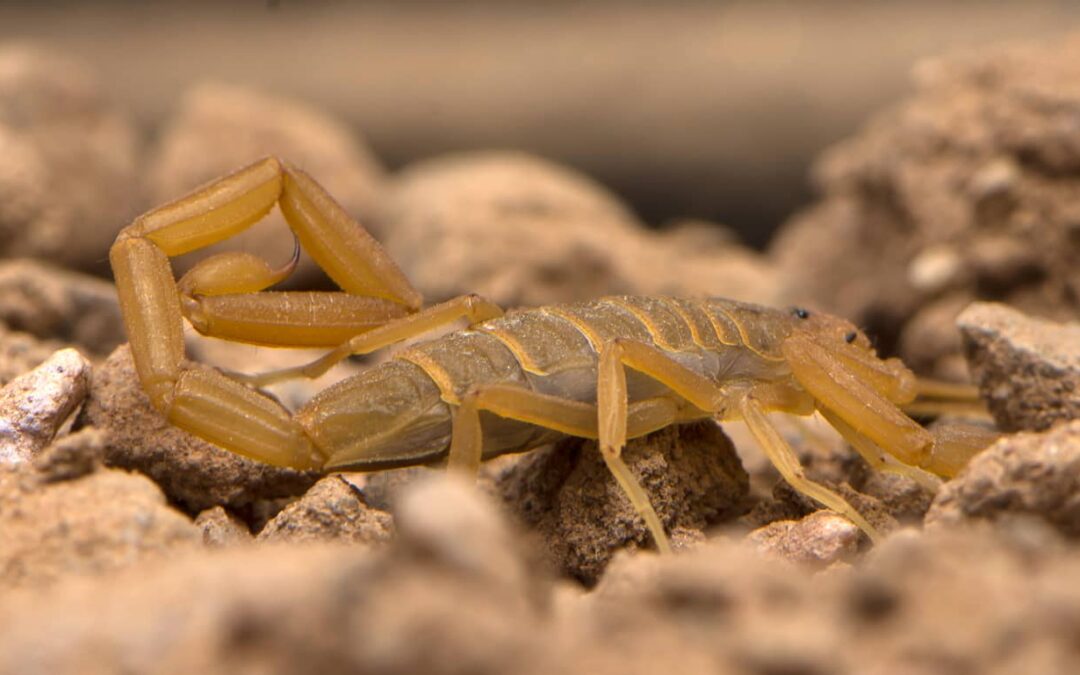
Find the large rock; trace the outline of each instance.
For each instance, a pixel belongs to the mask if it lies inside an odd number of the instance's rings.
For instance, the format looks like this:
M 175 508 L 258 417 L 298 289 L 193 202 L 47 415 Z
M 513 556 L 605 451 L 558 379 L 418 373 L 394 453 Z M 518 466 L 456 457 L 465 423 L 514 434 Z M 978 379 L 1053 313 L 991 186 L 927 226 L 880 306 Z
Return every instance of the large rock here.
M 80 269 L 105 272 L 108 248 L 118 229 L 138 211 L 143 197 L 138 171 L 139 142 L 135 127 L 106 97 L 96 74 L 83 63 L 28 44 L 9 44 L 0 48 L 0 175 L 0 254 L 6 257 L 38 257 Z
M 1006 430 L 1044 430 L 1059 421 L 1080 418 L 1080 322 L 1071 322 L 1062 324 L 1031 318 L 1016 310 L 1000 304 L 977 303 L 964 310 L 957 320 L 973 376 L 999 427 Z
M 1076 235 L 1080 202 L 1080 145 L 1073 130 L 1080 106 L 1080 35 L 1061 42 L 996 49 L 924 64 L 917 70 L 917 89 L 910 98 L 876 117 L 861 133 L 825 152 L 813 171 L 822 199 L 787 222 L 772 249 L 788 280 L 788 295 L 794 300 L 812 302 L 856 321 L 877 335 L 887 352 L 899 346 L 903 358 L 920 371 L 962 377 L 959 340 L 952 323 L 957 313 L 973 299 L 1001 300 L 1043 317 L 1073 317 L 1080 308 L 1080 240 Z

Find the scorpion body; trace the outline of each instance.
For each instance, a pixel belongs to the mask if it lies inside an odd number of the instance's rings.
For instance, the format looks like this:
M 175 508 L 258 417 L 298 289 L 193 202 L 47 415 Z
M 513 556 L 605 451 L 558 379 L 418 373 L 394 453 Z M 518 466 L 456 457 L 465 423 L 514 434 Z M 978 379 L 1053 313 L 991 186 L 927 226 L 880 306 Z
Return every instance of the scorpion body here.
M 728 300 L 622 296 L 504 313 L 500 308 L 473 294 L 428 307 L 380 245 L 307 174 L 275 158 L 267 158 L 141 216 L 121 232 L 109 253 L 135 365 L 150 402 L 175 425 L 227 449 L 272 464 L 310 470 L 377 469 L 447 460 L 451 468 L 474 473 L 483 459 L 529 449 L 567 435 L 595 439 L 609 469 L 663 551 L 667 549 L 666 533 L 646 494 L 620 456 L 626 440 L 672 424 L 703 418 L 744 421 L 773 464 L 794 488 L 851 519 L 873 538 L 878 534 L 841 496 L 805 477 L 794 452 L 765 413 L 820 414 L 876 468 L 922 477 L 922 469 L 949 476 L 988 441 L 985 436 L 933 436 L 897 408 L 916 397 L 916 378 L 898 359 L 878 359 L 865 335 L 842 319 L 799 309 L 779 310 Z M 183 318 L 205 335 L 269 346 L 330 348 L 326 356 L 303 366 L 254 376 L 219 371 L 184 359 Z M 470 328 L 405 349 L 385 363 L 322 391 L 293 415 L 258 387 L 282 379 L 318 376 L 349 355 L 368 353 L 464 319 Z M 225 240 L 258 220 L 278 203 L 298 243 L 292 262 L 278 270 L 250 253 L 223 253 L 202 261 L 177 282 L 167 259 Z M 290 275 L 302 246 L 343 290 L 336 292 L 282 292 L 265 290 Z
M 438 460 L 448 454 L 451 436 L 452 406 L 476 388 L 495 385 L 525 388 L 543 395 L 589 404 L 597 401 L 597 377 L 600 346 L 613 339 L 629 339 L 654 346 L 682 365 L 717 385 L 735 388 L 751 383 L 791 381 L 791 372 L 777 345 L 800 322 L 792 313 L 724 299 L 693 301 L 674 298 L 619 296 L 584 302 L 516 311 L 405 350 L 390 361 L 341 382 L 316 396 L 296 416 L 318 446 L 333 449 L 324 467 L 334 469 L 371 470 Z M 522 452 L 568 435 L 560 431 L 490 414 L 483 421 L 483 460 L 511 452 Z M 716 411 L 697 410 L 659 381 L 632 370 L 627 375 L 628 406 L 647 401 L 668 407 L 679 422 L 718 415 Z M 656 430 L 644 427 L 637 436 Z

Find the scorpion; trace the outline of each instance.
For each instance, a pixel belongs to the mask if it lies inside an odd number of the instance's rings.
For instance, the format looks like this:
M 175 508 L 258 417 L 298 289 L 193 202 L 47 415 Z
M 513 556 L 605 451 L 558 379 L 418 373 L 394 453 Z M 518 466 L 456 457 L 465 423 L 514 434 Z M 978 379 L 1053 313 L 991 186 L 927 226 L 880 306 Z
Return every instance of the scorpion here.
M 914 476 L 952 476 L 988 441 L 980 435 L 933 434 L 906 415 L 899 406 L 915 400 L 919 381 L 898 358 L 879 359 L 866 335 L 846 320 L 802 309 L 774 309 L 732 300 L 621 296 L 507 312 L 475 293 L 429 306 L 378 242 L 307 173 L 279 158 L 267 157 L 140 216 L 120 232 L 109 253 L 139 383 L 154 406 L 171 424 L 229 451 L 273 465 L 301 470 L 364 471 L 446 462 L 451 469 L 476 475 L 481 461 L 506 453 L 523 452 L 567 436 L 596 439 L 604 461 L 662 553 L 671 550 L 665 530 L 647 495 L 620 455 L 626 442 L 667 426 L 700 419 L 744 422 L 778 472 L 794 489 L 844 516 L 877 541 L 880 533 L 838 493 L 807 478 L 792 447 L 767 414 L 822 415 L 874 468 Z M 263 346 L 329 348 L 325 355 L 305 365 L 252 375 L 231 373 L 185 359 L 183 319 L 204 335 Z M 296 240 L 293 258 L 280 269 L 247 252 L 223 252 L 202 260 L 176 281 L 169 259 L 223 241 L 259 221 L 277 204 Z M 469 328 L 404 348 L 390 359 L 322 390 L 293 414 L 262 389 L 264 385 L 292 378 L 318 377 L 348 356 L 366 354 L 463 321 Z M 302 247 L 341 291 L 267 291 L 292 273 Z

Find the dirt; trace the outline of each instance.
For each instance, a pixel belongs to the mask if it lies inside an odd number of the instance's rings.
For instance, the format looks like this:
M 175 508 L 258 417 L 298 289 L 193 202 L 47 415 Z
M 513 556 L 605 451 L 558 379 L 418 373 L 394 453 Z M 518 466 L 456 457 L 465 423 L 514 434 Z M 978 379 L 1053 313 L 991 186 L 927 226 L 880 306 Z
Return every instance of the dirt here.
M 177 191 L 251 141 L 345 137 L 353 146 L 319 150 L 328 182 L 368 165 L 373 226 L 430 298 L 478 290 L 503 303 L 543 303 L 615 291 L 749 294 L 770 304 L 799 293 L 818 304 L 842 307 L 924 371 L 950 376 L 970 370 L 1004 435 L 948 481 L 876 472 L 821 421 L 775 419 L 808 476 L 841 494 L 885 535 L 880 543 L 785 484 L 739 424 L 699 423 L 669 427 L 632 441 L 622 454 L 671 535 L 674 554 L 661 556 L 592 442 L 568 441 L 487 464 L 477 486 L 435 467 L 325 476 L 269 467 L 225 452 L 168 424 L 141 391 L 127 346 L 117 347 L 119 324 L 109 289 L 65 268 L 15 259 L 0 267 L 0 417 L 4 422 L 0 469 L 0 673 L 226 672 L 517 673 L 732 673 L 741 674 L 1077 672 L 1080 628 L 1080 421 L 1076 421 L 1075 265 L 1070 208 L 1080 163 L 1062 117 L 1074 108 L 1073 87 L 1059 86 L 1075 68 L 1072 44 L 1016 49 L 929 66 L 917 95 L 822 160 L 823 202 L 796 220 L 769 258 L 751 253 L 710 224 L 689 222 L 653 233 L 608 189 L 565 167 L 520 153 L 491 152 L 435 158 L 387 177 L 361 140 L 320 113 L 238 89 L 210 88 L 187 95 L 158 145 L 152 174 Z M 307 358 L 188 337 L 188 356 L 251 372 L 294 364 Z M 293 408 L 323 383 L 296 380 L 274 391 Z M 230 134 L 240 118 L 266 116 L 253 140 Z M 30 206 L 43 182 L 17 186 Z M 23 255 L 26 243 L 0 243 L 4 256 Z M 969 303 L 974 297 L 1004 300 L 1016 307 Z M 369 361 L 345 363 L 337 373 L 360 371 Z

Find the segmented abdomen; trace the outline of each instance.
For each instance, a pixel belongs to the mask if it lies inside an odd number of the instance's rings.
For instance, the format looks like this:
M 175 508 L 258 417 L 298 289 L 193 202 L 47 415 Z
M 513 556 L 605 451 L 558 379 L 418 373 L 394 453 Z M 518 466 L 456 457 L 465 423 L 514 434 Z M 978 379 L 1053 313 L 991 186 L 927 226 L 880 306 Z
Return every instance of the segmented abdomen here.
M 621 338 L 654 345 L 684 365 L 708 377 L 720 372 L 731 373 L 734 360 L 745 362 L 740 370 L 761 358 L 760 350 L 746 349 L 759 334 L 742 327 L 737 317 L 750 319 L 757 306 L 721 301 L 701 301 L 633 296 L 615 296 L 593 301 L 517 311 L 458 333 L 407 350 L 398 357 L 421 367 L 442 391 L 445 400 L 453 404 L 475 386 L 493 383 L 522 385 L 540 392 L 581 401 L 595 402 L 596 373 L 599 351 L 605 342 Z M 631 401 L 656 394 L 659 384 L 631 373 Z

